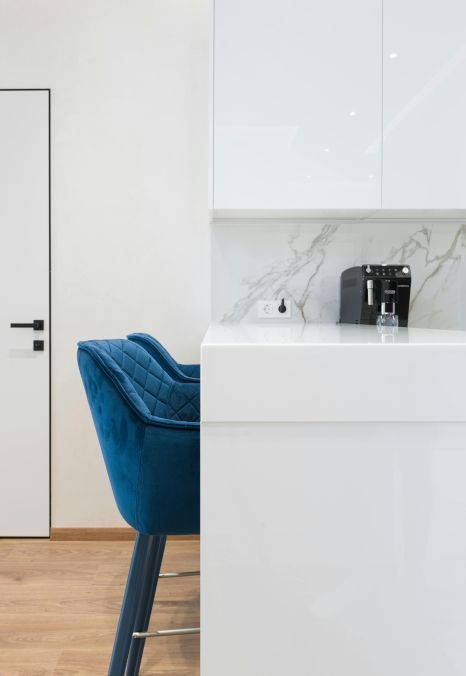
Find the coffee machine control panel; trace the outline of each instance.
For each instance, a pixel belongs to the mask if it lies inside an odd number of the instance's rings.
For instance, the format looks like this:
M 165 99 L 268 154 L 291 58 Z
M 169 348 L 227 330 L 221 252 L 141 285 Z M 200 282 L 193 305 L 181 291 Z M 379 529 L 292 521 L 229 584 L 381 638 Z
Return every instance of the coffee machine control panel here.
M 377 278 L 403 278 L 410 277 L 411 273 L 410 267 L 405 265 L 374 265 L 368 264 L 362 267 L 366 276 L 371 276 Z

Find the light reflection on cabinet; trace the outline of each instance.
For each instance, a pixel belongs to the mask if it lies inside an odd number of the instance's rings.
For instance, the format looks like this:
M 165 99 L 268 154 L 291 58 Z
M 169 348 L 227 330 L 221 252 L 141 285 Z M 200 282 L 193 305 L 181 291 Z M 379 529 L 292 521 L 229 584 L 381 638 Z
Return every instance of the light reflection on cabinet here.
M 307 0 L 234 0 L 215 0 L 214 93 L 214 206 L 218 209 L 275 209 L 380 208 L 381 149 L 367 150 L 372 141 L 380 135 L 382 75 L 380 41 L 382 15 L 381 2 L 372 0 L 329 0 L 314 2 Z
M 460 209 L 466 206 L 466 2 L 461 0 L 384 0 L 384 45 L 383 84 L 384 88 L 383 109 L 383 207 L 390 208 Z
M 212 98 L 213 138 L 212 205 L 215 211 L 302 211 L 358 210 L 364 212 L 385 210 L 408 214 L 413 210 L 439 210 L 445 212 L 466 209 L 466 135 L 463 130 L 466 112 L 466 2 L 459 0 L 339 0 L 215 0 Z

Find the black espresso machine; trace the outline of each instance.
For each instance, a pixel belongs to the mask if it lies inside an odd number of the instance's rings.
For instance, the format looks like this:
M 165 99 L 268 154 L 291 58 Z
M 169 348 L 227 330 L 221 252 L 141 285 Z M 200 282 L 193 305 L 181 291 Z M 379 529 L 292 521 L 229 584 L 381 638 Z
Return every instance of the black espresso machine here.
M 341 274 L 340 323 L 377 325 L 385 317 L 397 317 L 398 326 L 404 327 L 408 325 L 409 306 L 411 286 L 411 271 L 409 266 L 405 265 L 366 264 L 361 266 L 349 268 Z

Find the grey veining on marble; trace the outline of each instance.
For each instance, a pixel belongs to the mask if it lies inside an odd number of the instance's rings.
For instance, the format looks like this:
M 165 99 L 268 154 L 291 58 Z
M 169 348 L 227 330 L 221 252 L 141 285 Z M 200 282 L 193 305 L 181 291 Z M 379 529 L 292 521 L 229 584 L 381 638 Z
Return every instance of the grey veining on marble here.
M 413 281 L 410 316 L 410 326 L 454 329 L 466 327 L 466 312 L 463 308 L 465 298 L 466 270 L 466 226 L 444 223 L 433 225 L 397 223 L 323 224 L 297 224 L 277 226 L 264 223 L 247 226 L 229 225 L 213 226 L 212 245 L 213 319 L 225 321 L 255 321 L 257 317 L 256 305 L 259 299 L 287 297 L 292 300 L 292 319 L 307 322 L 337 322 L 339 313 L 339 278 L 342 269 L 365 263 L 405 263 L 411 265 Z

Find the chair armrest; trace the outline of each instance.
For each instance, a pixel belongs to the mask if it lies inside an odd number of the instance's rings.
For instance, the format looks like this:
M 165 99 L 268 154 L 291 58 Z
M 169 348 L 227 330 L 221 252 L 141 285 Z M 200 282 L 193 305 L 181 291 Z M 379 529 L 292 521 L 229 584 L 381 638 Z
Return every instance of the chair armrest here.
M 199 382 L 199 378 L 200 370 L 199 365 L 180 365 L 164 347 L 160 342 L 148 334 L 142 333 L 134 333 L 127 336 L 128 340 L 136 343 L 146 350 L 172 377 L 180 382 Z
M 183 365 L 179 364 L 180 369 L 184 372 L 185 375 L 191 378 L 200 379 L 200 365 L 198 364 L 193 364 Z

